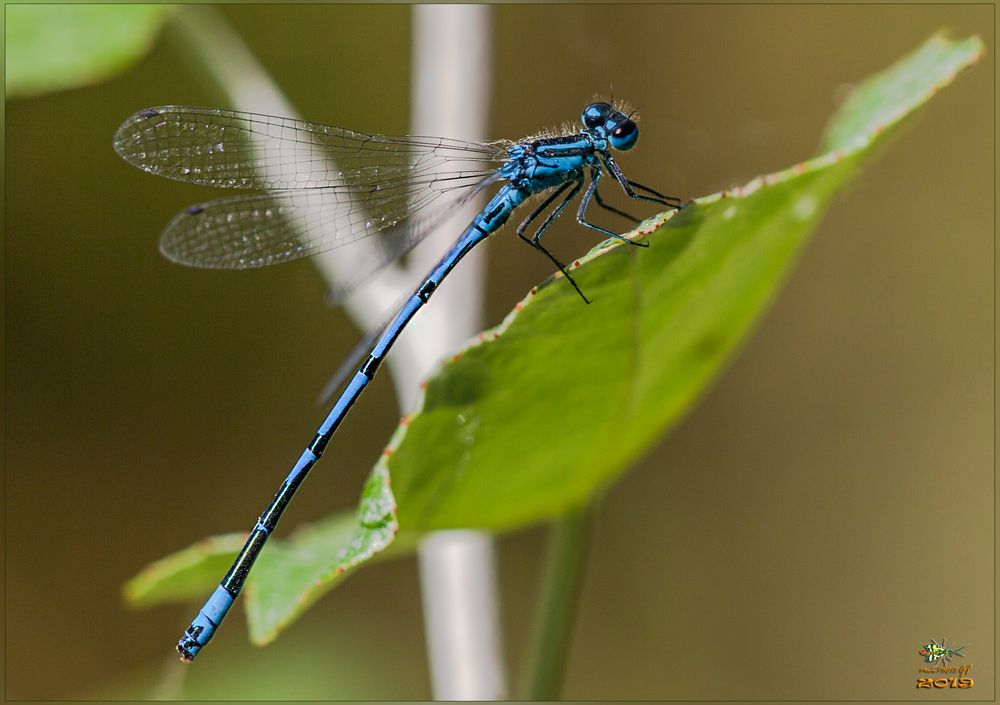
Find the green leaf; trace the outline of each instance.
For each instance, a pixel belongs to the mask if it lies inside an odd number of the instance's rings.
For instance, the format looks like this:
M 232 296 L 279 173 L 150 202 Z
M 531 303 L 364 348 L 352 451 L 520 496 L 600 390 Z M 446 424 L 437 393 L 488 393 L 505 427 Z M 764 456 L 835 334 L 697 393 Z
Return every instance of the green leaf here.
M 300 526 L 287 540 L 273 538 L 258 560 L 245 591 L 246 607 L 252 640 L 260 645 L 266 643 L 320 597 L 345 578 L 354 567 L 371 558 L 386 559 L 407 555 L 415 549 L 417 538 L 413 532 L 405 533 L 393 540 L 398 527 L 394 514 L 395 502 L 388 487 L 388 473 L 377 469 L 367 479 L 358 511 L 337 513 L 316 524 Z M 153 563 L 125 584 L 124 593 L 127 602 L 136 607 L 146 607 L 161 603 L 202 599 L 217 585 L 247 538 L 244 532 L 211 537 Z
M 835 194 L 849 181 L 874 144 L 982 52 L 977 38 L 955 43 L 938 35 L 898 64 L 859 87 L 832 123 L 827 143 L 836 151 L 729 192 L 703 198 L 676 215 L 665 214 L 640 229 L 635 237 L 651 246 L 646 250 L 612 241 L 573 265 L 575 279 L 595 302 L 587 307 L 560 277 L 527 296 L 501 325 L 443 364 L 427 384 L 417 410 L 399 427 L 380 465 L 390 468 L 402 527 L 419 530 L 471 527 L 505 531 L 546 519 L 588 502 L 626 470 L 692 406 L 764 310 Z
M 267 643 L 318 599 L 345 578 L 353 568 L 373 557 L 388 558 L 404 555 L 415 549 L 417 536 L 410 532 L 393 542 L 398 526 L 395 516 L 395 502 L 388 486 L 388 472 L 377 470 L 370 475 L 365 487 L 357 514 L 339 514 L 315 525 L 301 528 L 287 541 L 280 541 L 263 552 L 247 586 L 247 613 L 252 642 L 259 644 Z M 391 543 L 391 549 L 381 553 Z
M 170 9 L 168 5 L 127 5 L 35 4 L 27 3 L 6 5 L 6 95 L 10 97 L 35 95 L 99 82 L 125 70 L 149 50 Z
M 205 596 L 219 581 L 229 567 L 246 538 L 246 534 L 232 533 L 206 538 L 191 546 L 152 563 L 125 584 L 123 594 L 127 603 L 135 607 L 146 607 L 161 603 L 191 600 Z

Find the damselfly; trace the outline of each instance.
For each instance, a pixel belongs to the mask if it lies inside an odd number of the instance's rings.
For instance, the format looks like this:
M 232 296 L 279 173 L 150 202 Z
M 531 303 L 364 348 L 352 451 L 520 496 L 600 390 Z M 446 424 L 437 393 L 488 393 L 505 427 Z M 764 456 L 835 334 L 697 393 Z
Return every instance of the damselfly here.
M 253 564 L 293 496 L 406 325 L 465 254 L 503 226 L 514 210 L 535 194 L 543 198 L 517 228 L 516 235 L 549 258 L 584 300 L 588 301 L 563 264 L 541 243 L 544 232 L 583 190 L 576 218 L 580 224 L 608 237 L 644 246 L 585 219 L 591 199 L 606 210 L 637 222 L 636 218 L 604 202 L 598 186 L 607 172 L 629 197 L 677 208 L 680 202 L 624 177 L 610 150 L 626 151 L 635 146 L 639 133 L 633 114 L 605 102 L 593 102 L 581 112 L 582 130 L 542 135 L 517 142 L 474 143 L 445 138 L 380 136 L 321 124 L 222 109 L 169 106 L 145 109 L 128 118 L 115 133 L 114 148 L 125 160 L 146 171 L 184 182 L 218 187 L 266 190 L 266 194 L 235 196 L 194 205 L 177 215 L 165 228 L 159 247 L 169 259 L 191 266 L 242 269 L 277 264 L 354 243 L 381 232 L 377 254 L 363 262 L 338 291 L 344 296 L 389 262 L 401 256 L 483 190 L 498 184 L 500 188 L 390 321 L 253 528 L 235 562 L 176 646 L 183 661 L 191 661 L 212 637 L 239 594 Z M 529 226 L 549 211 L 529 236 Z

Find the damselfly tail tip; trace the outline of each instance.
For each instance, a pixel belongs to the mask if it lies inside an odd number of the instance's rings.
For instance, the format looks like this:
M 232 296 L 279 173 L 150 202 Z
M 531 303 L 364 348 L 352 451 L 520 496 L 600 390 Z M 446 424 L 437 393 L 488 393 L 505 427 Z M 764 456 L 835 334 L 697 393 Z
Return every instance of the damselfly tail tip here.
M 176 648 L 181 662 L 187 664 L 191 663 L 195 659 L 197 652 L 193 653 L 187 649 L 185 645 L 188 640 L 186 639 L 182 639 L 178 643 Z
M 199 641 L 197 637 L 205 634 L 194 625 L 192 625 L 184 631 L 184 635 L 177 642 L 177 653 L 181 658 L 181 663 L 191 663 L 209 640 Z

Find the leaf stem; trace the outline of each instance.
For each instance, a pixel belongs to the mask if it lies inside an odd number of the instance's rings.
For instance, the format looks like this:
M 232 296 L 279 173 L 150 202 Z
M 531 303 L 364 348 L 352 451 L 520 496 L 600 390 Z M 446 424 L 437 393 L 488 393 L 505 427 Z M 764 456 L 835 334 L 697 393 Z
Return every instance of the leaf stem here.
M 573 627 L 580 596 L 588 549 L 593 506 L 589 504 L 569 511 L 552 523 L 537 611 L 522 682 L 524 700 L 555 700 L 560 697 Z

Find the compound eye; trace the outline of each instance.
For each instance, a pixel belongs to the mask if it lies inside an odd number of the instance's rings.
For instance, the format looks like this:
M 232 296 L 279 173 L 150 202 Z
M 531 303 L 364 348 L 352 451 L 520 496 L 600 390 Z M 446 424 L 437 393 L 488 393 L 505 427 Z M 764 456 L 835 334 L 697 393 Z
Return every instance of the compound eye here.
M 609 136 L 609 140 L 613 148 L 622 151 L 626 151 L 632 148 L 638 140 L 638 127 L 632 120 L 626 119 L 618 124 L 611 132 Z
M 585 108 L 581 115 L 581 121 L 586 128 L 593 129 L 603 124 L 611 110 L 611 106 L 606 103 L 597 102 L 590 105 Z

